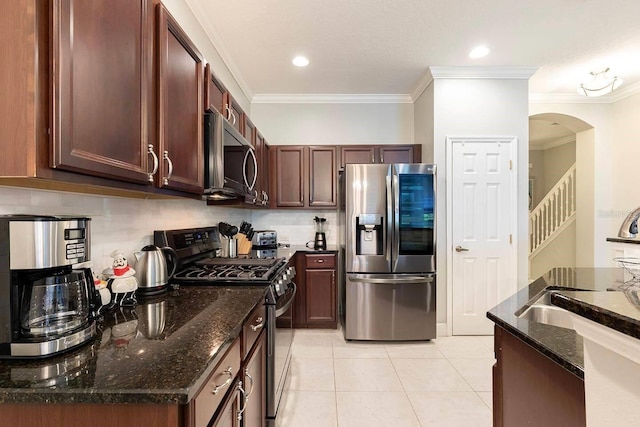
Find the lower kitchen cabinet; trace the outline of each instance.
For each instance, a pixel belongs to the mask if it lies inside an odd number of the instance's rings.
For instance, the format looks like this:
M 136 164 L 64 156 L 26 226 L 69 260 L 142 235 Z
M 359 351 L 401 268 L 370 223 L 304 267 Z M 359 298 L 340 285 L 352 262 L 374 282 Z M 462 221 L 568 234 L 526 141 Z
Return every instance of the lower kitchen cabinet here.
M 568 371 L 503 328 L 495 326 L 495 347 L 496 363 L 493 368 L 493 405 L 494 427 L 502 427 L 531 425 L 535 426 L 582 427 L 586 425 L 585 399 L 584 381 Z
M 246 398 L 241 424 L 244 427 L 262 427 L 266 426 L 266 331 L 263 331 L 254 345 L 250 355 L 243 364 L 243 387 L 246 394 Z
M 336 255 L 331 253 L 317 254 L 298 252 L 296 256 L 296 275 L 295 279 L 298 289 L 294 303 L 294 308 L 291 314 L 293 318 L 293 328 L 337 328 L 337 297 L 336 274 Z

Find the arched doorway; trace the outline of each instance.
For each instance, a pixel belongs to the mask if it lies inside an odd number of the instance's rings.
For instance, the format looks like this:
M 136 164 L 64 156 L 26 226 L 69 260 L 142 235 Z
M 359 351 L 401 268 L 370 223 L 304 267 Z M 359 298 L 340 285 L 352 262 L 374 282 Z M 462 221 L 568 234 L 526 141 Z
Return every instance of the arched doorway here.
M 530 142 L 529 173 L 530 191 L 532 202 L 530 208 L 530 236 L 529 277 L 533 279 L 543 274 L 553 267 L 593 267 L 594 251 L 594 199 L 593 194 L 594 172 L 594 138 L 593 127 L 584 121 L 569 115 L 557 113 L 542 113 L 530 116 Z

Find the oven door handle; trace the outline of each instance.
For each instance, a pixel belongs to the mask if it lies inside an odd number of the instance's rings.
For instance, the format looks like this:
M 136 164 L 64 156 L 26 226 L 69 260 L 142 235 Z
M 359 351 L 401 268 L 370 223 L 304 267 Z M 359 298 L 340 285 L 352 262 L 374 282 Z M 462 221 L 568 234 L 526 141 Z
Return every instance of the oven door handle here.
M 282 315 L 290 308 L 293 303 L 295 296 L 297 292 L 297 287 L 296 283 L 292 281 L 291 283 L 293 286 L 293 292 L 290 299 L 289 300 L 284 306 L 280 308 L 275 310 L 275 313 L 276 317 L 280 317 Z

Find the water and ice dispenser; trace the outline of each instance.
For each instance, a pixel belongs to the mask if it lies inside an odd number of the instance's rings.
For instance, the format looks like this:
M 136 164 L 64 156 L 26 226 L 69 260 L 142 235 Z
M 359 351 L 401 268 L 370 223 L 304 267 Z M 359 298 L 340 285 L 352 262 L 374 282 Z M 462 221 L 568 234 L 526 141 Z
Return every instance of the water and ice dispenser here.
M 376 214 L 361 214 L 356 217 L 356 255 L 384 255 L 384 217 Z

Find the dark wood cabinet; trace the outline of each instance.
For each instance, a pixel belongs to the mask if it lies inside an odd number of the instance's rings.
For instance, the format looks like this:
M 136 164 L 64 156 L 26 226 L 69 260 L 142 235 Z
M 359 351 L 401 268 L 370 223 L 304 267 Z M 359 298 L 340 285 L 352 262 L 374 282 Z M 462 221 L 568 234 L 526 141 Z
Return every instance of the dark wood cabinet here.
M 160 157 L 159 186 L 194 193 L 201 194 L 204 187 L 203 115 L 204 111 L 203 90 L 204 66 L 202 56 L 175 20 L 162 5 L 158 5 L 159 80 L 158 85 L 159 112 L 158 131 L 158 145 Z
M 149 0 L 106 0 L 84 1 L 62 0 L 52 3 L 52 81 L 53 110 L 51 167 L 96 176 L 141 183 L 153 183 L 153 177 L 149 175 L 153 164 L 149 151 L 154 149 L 153 90 L 152 73 L 153 59 L 153 2 Z
M 255 344 L 250 355 L 244 363 L 243 374 L 243 385 L 246 395 L 245 408 L 243 413 L 241 425 L 244 427 L 262 427 L 266 426 L 266 332 L 263 330 Z
M 586 426 L 585 398 L 584 381 L 542 354 L 503 328 L 495 326 L 495 346 L 496 363 L 493 368 L 493 414 L 495 427 L 504 427 L 525 425 L 569 427 L 568 426 L 582 427 Z
M 292 318 L 294 328 L 337 328 L 337 296 L 336 273 L 336 254 L 311 254 L 299 251 L 295 256 L 296 275 L 294 279 L 298 288 L 292 311 L 288 313 Z
M 242 397 L 240 380 L 236 379 L 232 386 L 233 392 L 228 395 L 222 404 L 222 408 L 215 419 L 209 425 L 212 427 L 240 427 L 240 420 L 238 420 L 238 416 L 240 409 Z
M 281 208 L 286 207 L 305 207 L 305 147 L 299 146 L 276 146 L 271 148 L 270 156 L 272 160 L 271 162 L 272 186 L 275 190 L 270 193 L 275 194 L 275 207 Z
M 282 208 L 296 207 L 301 208 L 332 208 L 337 206 L 337 150 L 335 146 L 273 146 L 271 150 L 271 193 L 275 195 L 275 207 Z
M 390 145 L 354 146 L 339 146 L 340 158 L 340 167 L 343 168 L 347 164 L 353 163 L 366 164 L 380 164 L 403 163 L 421 163 L 421 145 L 417 144 L 409 145 L 400 145 L 388 144 Z
M 224 96 L 227 91 L 226 89 L 213 73 L 208 62 L 205 67 L 205 76 L 204 99 L 204 107 L 206 111 L 211 112 L 216 111 L 224 115 Z
M 337 207 L 337 150 L 335 146 L 309 146 L 309 181 L 308 207 Z

